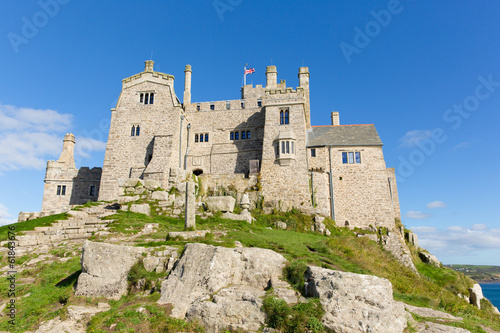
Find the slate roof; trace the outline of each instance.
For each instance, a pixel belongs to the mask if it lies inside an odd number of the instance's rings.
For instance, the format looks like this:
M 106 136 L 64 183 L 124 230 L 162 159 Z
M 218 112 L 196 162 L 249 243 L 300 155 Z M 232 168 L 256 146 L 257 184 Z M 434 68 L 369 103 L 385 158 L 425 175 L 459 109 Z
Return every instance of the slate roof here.
M 383 144 L 373 124 L 369 124 L 365 125 L 347 125 L 325 126 L 313 126 L 308 133 L 308 147 L 329 146 L 382 146 Z

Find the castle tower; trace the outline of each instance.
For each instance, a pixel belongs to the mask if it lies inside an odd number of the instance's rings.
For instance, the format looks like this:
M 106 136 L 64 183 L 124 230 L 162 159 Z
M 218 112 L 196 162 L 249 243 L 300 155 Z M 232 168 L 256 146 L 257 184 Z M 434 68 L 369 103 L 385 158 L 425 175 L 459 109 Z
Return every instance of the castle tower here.
M 63 149 L 61 154 L 58 160 L 58 164 L 63 164 L 68 168 L 76 169 L 74 158 L 74 155 L 75 137 L 73 134 L 69 133 L 65 135 L 63 142 Z
M 301 67 L 300 66 L 298 75 L 299 81 L 299 85 L 304 91 L 305 101 L 304 110 L 305 114 L 306 128 L 310 129 L 311 125 L 310 120 L 310 103 L 309 82 L 309 76 L 310 76 L 308 67 Z
M 184 95 L 183 102 L 184 105 L 187 105 L 191 103 L 191 81 L 192 69 L 190 64 L 186 65 L 184 73 L 185 73 Z
M 267 66 L 266 71 L 266 88 L 269 89 L 276 89 L 277 87 L 277 70 L 276 66 Z

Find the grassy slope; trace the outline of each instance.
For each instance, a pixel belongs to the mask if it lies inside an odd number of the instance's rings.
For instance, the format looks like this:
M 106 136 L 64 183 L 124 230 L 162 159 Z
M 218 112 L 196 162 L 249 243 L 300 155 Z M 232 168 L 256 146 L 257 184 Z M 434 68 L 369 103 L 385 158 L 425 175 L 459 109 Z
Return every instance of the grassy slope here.
M 58 220 L 67 220 L 67 213 L 52 215 L 36 219 L 23 222 L 19 222 L 14 224 L 2 226 L 0 228 L 0 241 L 4 241 L 8 239 L 8 230 L 13 231 L 8 228 L 15 228 L 14 232 L 16 233 L 24 231 L 32 230 L 36 227 L 49 226 Z
M 412 248 L 413 259 L 421 275 L 416 275 L 410 270 L 402 266 L 378 244 L 363 237 L 357 237 L 349 229 L 328 226 L 333 234 L 329 237 L 303 231 L 312 221 L 310 217 L 300 215 L 295 212 L 270 215 L 263 215 L 256 213 L 257 221 L 251 225 L 241 221 L 224 220 L 219 217 L 213 217 L 206 220 L 197 218 L 197 229 L 227 230 L 227 235 L 219 239 L 210 234 L 206 238 L 195 240 L 203 243 L 233 247 L 236 240 L 247 246 L 268 248 L 283 254 L 291 263 L 292 267 L 304 267 L 304 263 L 317 265 L 328 268 L 379 276 L 389 279 L 393 285 L 395 299 L 414 305 L 431 307 L 464 317 L 464 323 L 459 325 L 474 332 L 485 332 L 477 325 L 482 324 L 500 330 L 500 318 L 492 314 L 491 305 L 484 303 L 485 310 L 478 310 L 455 295 L 457 293 L 467 294 L 467 288 L 474 282 L 461 273 L 455 272 L 449 269 L 430 266 L 422 263 L 416 254 L 416 250 Z M 96 300 L 84 300 L 73 296 L 72 289 L 80 270 L 77 257 L 65 263 L 55 262 L 49 266 L 42 266 L 24 273 L 36 277 L 35 283 L 21 288 L 20 294 L 31 292 L 30 296 L 19 302 L 19 318 L 23 317 L 20 327 L 33 329 L 40 322 L 64 313 L 64 305 L 86 302 L 96 303 Z M 168 317 L 168 309 L 157 306 L 154 301 L 158 293 L 139 299 L 131 295 L 117 302 L 110 302 L 112 310 L 99 314 L 92 320 L 89 332 L 107 332 L 111 324 L 116 323 L 118 332 L 142 332 L 181 331 L 202 331 L 197 325 L 173 320 Z M 115 220 L 110 225 L 112 231 L 119 232 L 125 235 L 137 234 L 145 223 L 159 223 L 158 231 L 152 234 L 140 236 L 135 239 L 136 245 L 145 246 L 173 245 L 181 248 L 187 241 L 175 239 L 165 240 L 169 231 L 182 230 L 184 221 L 167 217 L 157 216 L 147 217 L 143 215 L 122 211 L 108 218 Z M 275 221 L 285 221 L 288 225 L 288 231 L 269 229 Z M 148 306 L 148 315 L 133 311 L 144 303 Z M 0 281 L 0 292 L 5 295 L 6 282 Z M 3 317 L 0 321 L 0 330 L 8 328 Z M 106 239 L 94 237 L 95 241 L 106 241 Z M 158 239 L 154 243 L 145 239 Z

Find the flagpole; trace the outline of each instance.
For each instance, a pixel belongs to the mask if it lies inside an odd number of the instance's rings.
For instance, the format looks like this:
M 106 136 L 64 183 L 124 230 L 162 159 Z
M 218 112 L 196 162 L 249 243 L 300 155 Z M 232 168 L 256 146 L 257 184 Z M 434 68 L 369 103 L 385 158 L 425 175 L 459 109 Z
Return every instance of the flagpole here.
M 244 68 L 244 87 L 246 84 L 246 65 Z

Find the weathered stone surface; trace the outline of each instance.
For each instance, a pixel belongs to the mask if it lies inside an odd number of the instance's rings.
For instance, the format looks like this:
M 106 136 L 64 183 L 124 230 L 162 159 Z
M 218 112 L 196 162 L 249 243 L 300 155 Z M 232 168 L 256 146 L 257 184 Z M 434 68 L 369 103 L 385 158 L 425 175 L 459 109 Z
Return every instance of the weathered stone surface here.
M 365 237 L 375 242 L 378 242 L 378 236 L 375 234 L 357 234 L 357 237 Z
M 167 279 L 161 285 L 161 297 L 158 303 L 163 304 L 171 303 L 174 307 L 171 315 L 177 318 L 184 318 L 189 310 L 198 303 L 207 300 L 213 295 L 230 286 L 247 286 L 263 290 L 267 287 L 270 279 L 279 279 L 282 275 L 282 271 L 286 261 L 283 256 L 271 250 L 256 248 L 227 248 L 195 243 L 187 244 L 183 255 Z M 225 325 L 232 325 L 231 318 L 227 318 Z
M 324 223 L 320 222 L 315 222 L 315 230 L 320 233 L 323 234 L 324 234 L 326 229 L 326 225 Z
M 479 309 L 481 308 L 481 304 L 480 306 L 481 301 L 484 297 L 483 295 L 481 286 L 478 284 L 474 284 L 472 288 L 469 288 L 469 295 L 470 303 L 475 306 Z
M 161 182 L 160 182 L 156 180 L 148 179 L 143 181 L 144 187 L 148 190 L 152 191 L 160 187 L 161 187 Z
M 169 195 L 167 192 L 163 191 L 154 191 L 151 196 L 152 201 L 153 200 L 164 201 L 168 201 L 169 199 Z
M 247 210 L 245 210 L 240 213 L 241 214 L 236 214 L 228 212 L 222 214 L 222 217 L 226 219 L 239 220 L 245 221 L 249 223 L 251 223 L 255 220 L 252 216 L 250 212 Z
M 213 296 L 213 301 L 196 302 L 187 312 L 185 317 L 189 320 L 196 320 L 204 325 L 208 332 L 225 332 L 226 330 L 235 331 L 240 330 L 246 332 L 257 331 L 265 323 L 265 314 L 261 310 L 263 302 L 262 299 L 265 295 L 265 291 L 260 288 L 256 288 L 249 286 L 243 286 L 239 285 L 223 289 Z
M 440 267 L 441 265 L 440 261 L 433 255 L 427 252 L 422 251 L 418 251 L 420 252 L 418 253 L 421 260 L 425 263 L 433 265 Z
M 306 271 L 306 296 L 319 297 L 324 310 L 323 323 L 325 328 L 337 332 L 372 332 L 389 333 L 393 332 L 402 333 L 407 323 L 407 314 L 404 309 L 403 305 L 393 300 L 391 283 L 385 279 L 372 276 L 337 271 L 311 266 Z
M 46 322 L 42 323 L 36 333 L 86 333 L 86 327 L 85 323 L 95 314 L 103 311 L 107 311 L 110 307 L 107 303 L 99 303 L 98 307 L 73 306 L 73 305 L 68 307 L 68 316 L 64 321 L 59 317 L 53 319 Z
M 410 312 L 413 313 L 422 317 L 433 318 L 438 318 L 456 321 L 463 321 L 463 318 L 459 317 L 456 317 L 450 314 L 440 311 L 428 308 L 414 306 L 402 303 L 405 309 Z
M 195 203 L 195 184 L 191 182 L 186 182 L 185 201 L 185 229 L 194 228 L 196 227 Z
M 449 326 L 444 325 L 431 322 L 425 322 L 421 323 L 417 323 L 415 326 L 417 333 L 471 333 L 468 330 L 460 328 Z
M 233 212 L 236 200 L 233 197 L 229 196 L 216 196 L 212 197 L 208 197 L 206 200 L 206 203 L 208 207 L 211 211 Z
M 145 203 L 146 204 L 132 204 L 130 207 L 130 211 L 147 215 L 150 215 L 150 208 L 149 204 Z
M 168 235 L 171 239 L 172 238 L 178 237 L 186 239 L 191 239 L 201 237 L 205 237 L 207 233 L 211 233 L 210 232 L 209 230 L 198 230 L 196 231 L 174 232 L 169 232 Z
M 285 222 L 279 221 L 275 221 L 277 222 L 274 222 L 275 227 L 279 229 L 285 229 L 287 228 L 287 224 Z
M 79 277 L 76 290 L 75 295 L 79 296 L 96 297 L 100 296 L 117 299 L 126 294 L 127 290 L 127 275 L 131 267 L 138 261 L 145 249 L 137 247 L 122 246 L 110 244 L 85 241 L 82 250 L 82 272 Z
M 418 239 L 417 234 L 416 234 L 412 232 L 408 232 L 405 236 L 405 237 L 409 243 L 417 248 L 418 248 Z

